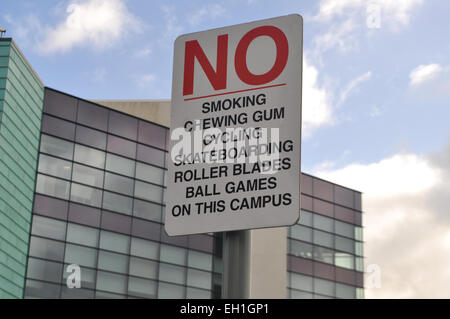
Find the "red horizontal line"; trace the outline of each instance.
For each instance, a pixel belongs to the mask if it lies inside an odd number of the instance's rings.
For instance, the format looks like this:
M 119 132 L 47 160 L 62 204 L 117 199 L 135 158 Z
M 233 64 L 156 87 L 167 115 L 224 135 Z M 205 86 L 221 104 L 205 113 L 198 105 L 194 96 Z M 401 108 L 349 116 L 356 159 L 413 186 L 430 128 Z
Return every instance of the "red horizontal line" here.
M 244 92 L 250 91 L 263 89 L 268 88 L 277 87 L 286 85 L 286 83 L 281 83 L 283 84 L 278 84 L 260 87 L 247 89 L 229 92 L 214 94 L 210 95 L 202 96 L 191 98 L 184 99 L 184 101 L 188 101 L 211 97 L 225 95 Z

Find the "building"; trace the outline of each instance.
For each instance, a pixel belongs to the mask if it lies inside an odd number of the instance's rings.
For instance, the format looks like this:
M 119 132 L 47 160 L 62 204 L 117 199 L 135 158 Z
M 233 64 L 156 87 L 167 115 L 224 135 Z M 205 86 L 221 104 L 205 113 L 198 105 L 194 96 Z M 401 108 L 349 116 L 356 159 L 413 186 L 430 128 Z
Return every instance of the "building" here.
M 163 228 L 165 184 L 170 101 L 87 101 L 44 86 L 12 39 L 0 39 L 0 298 L 220 298 L 223 272 L 222 249 L 223 235 L 219 233 L 172 237 L 167 236 Z M 291 227 L 251 231 L 251 284 L 249 297 L 308 298 L 363 298 L 363 270 L 361 193 L 302 173 L 302 213 L 298 224 Z M 69 264 L 78 264 L 81 270 L 81 288 L 68 288 L 66 281 L 70 273 Z

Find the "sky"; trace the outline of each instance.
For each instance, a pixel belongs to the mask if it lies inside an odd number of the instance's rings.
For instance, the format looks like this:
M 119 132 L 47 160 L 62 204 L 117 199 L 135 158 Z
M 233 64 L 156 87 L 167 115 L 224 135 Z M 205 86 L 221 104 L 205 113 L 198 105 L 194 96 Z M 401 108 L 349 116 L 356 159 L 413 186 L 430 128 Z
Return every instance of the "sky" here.
M 363 192 L 365 256 L 365 266 L 369 276 L 374 269 L 381 273 L 379 285 L 366 275 L 366 298 L 450 298 L 450 44 L 448 33 L 450 29 L 450 2 L 443 0 L 355 0 L 286 1 L 244 0 L 210 1 L 78 0 L 4 1 L 0 14 L 0 26 L 7 29 L 6 36 L 13 37 L 43 81 L 45 85 L 86 99 L 170 99 L 171 93 L 173 44 L 177 35 L 295 13 L 301 14 L 304 20 L 302 152 L 302 171 Z

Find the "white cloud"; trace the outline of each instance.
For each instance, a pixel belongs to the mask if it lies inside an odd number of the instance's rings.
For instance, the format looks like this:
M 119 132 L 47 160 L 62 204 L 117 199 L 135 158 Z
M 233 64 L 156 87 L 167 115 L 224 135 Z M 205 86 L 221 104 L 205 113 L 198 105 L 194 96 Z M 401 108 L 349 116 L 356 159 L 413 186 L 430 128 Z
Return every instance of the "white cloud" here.
M 137 57 L 145 57 L 149 56 L 152 52 L 152 49 L 149 46 L 142 48 L 138 50 L 137 49 L 134 55 Z
M 332 124 L 332 112 L 330 102 L 330 97 L 327 91 L 324 87 L 320 87 L 318 83 L 318 70 L 305 59 L 303 61 L 303 77 L 302 120 L 302 137 L 309 137 L 312 133 L 315 130 L 320 126 Z
M 38 49 L 42 52 L 46 53 L 67 51 L 76 46 L 89 46 L 98 49 L 104 49 L 110 47 L 129 31 L 139 31 L 141 26 L 140 20 L 130 13 L 122 0 L 88 0 L 86 1 L 71 1 L 66 10 L 64 21 L 54 27 L 45 27 L 45 34 L 44 38 L 40 43 Z
M 199 26 L 207 17 L 209 20 L 213 20 L 217 18 L 222 17 L 226 14 L 226 9 L 222 6 L 218 4 L 208 4 L 195 12 L 191 14 L 187 17 L 187 19 L 190 25 L 195 26 Z
M 319 166 L 313 173 L 320 177 L 363 192 L 363 216 L 366 265 L 377 264 L 382 268 L 381 288 L 366 288 L 366 298 L 450 298 L 448 286 L 450 282 L 450 248 L 448 241 L 450 230 L 450 216 L 447 211 L 450 206 L 450 144 L 437 154 L 426 156 L 414 154 L 398 154 L 370 164 L 351 164 L 338 170 L 328 164 Z
M 150 73 L 148 74 L 144 74 L 138 77 L 137 82 L 138 85 L 142 88 L 148 87 L 148 86 L 152 85 L 156 81 L 156 77 L 154 74 Z
M 168 40 L 172 46 L 174 39 L 181 34 L 183 30 L 183 27 L 179 24 L 177 15 L 176 15 L 174 6 L 165 5 L 161 7 L 164 14 L 165 23 L 164 30 L 163 39 Z
M 339 105 L 343 104 L 354 89 L 363 82 L 369 80 L 371 77 L 372 73 L 369 71 L 365 73 L 352 80 L 343 90 L 340 95 L 340 98 L 338 104 Z
M 434 63 L 432 64 L 424 65 L 420 65 L 413 69 L 410 74 L 410 85 L 415 86 L 419 85 L 436 77 L 443 69 L 439 64 Z

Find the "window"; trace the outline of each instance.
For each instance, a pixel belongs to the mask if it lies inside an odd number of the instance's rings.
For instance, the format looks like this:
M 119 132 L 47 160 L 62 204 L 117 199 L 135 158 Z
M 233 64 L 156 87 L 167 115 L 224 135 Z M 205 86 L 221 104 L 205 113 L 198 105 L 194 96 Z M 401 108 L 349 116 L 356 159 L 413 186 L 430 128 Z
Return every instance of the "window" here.
M 183 286 L 182 286 L 160 282 L 159 281 L 158 290 L 158 298 L 163 299 L 183 299 L 185 294 L 184 293 L 185 290 Z
M 363 244 L 360 242 L 355 242 L 355 254 L 359 256 L 363 256 Z
M 81 287 L 84 288 L 95 289 L 96 270 L 80 266 L 81 274 Z M 66 271 L 69 264 L 65 264 L 64 267 L 63 277 L 63 281 L 64 285 L 67 281 L 67 277 L 71 275 L 71 273 Z M 81 290 L 77 288 L 78 289 L 70 289 L 73 290 Z
M 75 121 L 77 110 L 77 99 L 66 94 L 47 89 L 45 91 L 44 107 L 44 111 L 72 121 Z
M 188 259 L 188 266 L 206 270 L 211 271 L 212 271 L 212 255 L 192 250 L 189 250 Z
M 135 257 L 131 257 L 130 260 L 130 275 L 152 279 L 156 279 L 157 273 L 157 263 L 153 261 Z
M 127 278 L 125 276 L 111 273 L 103 271 L 98 271 L 96 288 L 100 290 L 122 294 L 126 293 L 127 282 Z
M 333 281 L 326 280 L 318 278 L 314 278 L 314 292 L 320 294 L 330 296 L 334 296 L 335 284 Z
M 70 203 L 69 208 L 68 220 L 74 222 L 95 227 L 98 227 L 100 224 L 100 210 L 90 207 L 73 203 Z
M 313 250 L 312 245 L 294 240 L 290 239 L 292 240 L 289 240 L 289 253 L 293 255 L 299 257 L 311 259 L 313 254 Z
M 355 242 L 353 240 L 345 238 L 338 236 L 336 236 L 335 243 L 335 248 L 338 250 L 344 251 L 350 253 L 354 253 L 354 244 Z
M 69 264 L 77 264 L 83 266 L 95 268 L 97 263 L 97 253 L 96 249 L 70 244 L 66 244 L 66 248 L 65 257 L 64 261 Z
M 341 205 L 353 208 L 354 206 L 354 193 L 352 190 L 344 188 L 340 186 L 336 185 L 334 185 L 335 193 L 335 202 Z
M 99 207 L 101 206 L 102 191 L 98 189 L 96 189 L 78 184 L 72 183 L 70 199 L 75 202 L 77 202 L 92 206 Z
M 333 201 L 333 184 L 330 183 L 319 179 L 313 178 L 313 192 L 315 197 L 318 197 L 329 201 Z
M 107 148 L 108 152 L 115 153 L 126 157 L 135 158 L 136 156 L 136 143 L 128 140 L 111 135 L 108 135 L 108 139 Z
M 135 181 L 135 197 L 159 203 L 163 202 L 162 194 L 163 192 L 163 188 L 158 186 L 138 181 Z
M 346 253 L 336 252 L 335 253 L 335 265 L 341 267 L 349 269 L 354 269 L 354 257 L 351 255 Z
M 361 272 L 365 271 L 364 270 L 363 258 L 361 257 L 357 257 L 355 258 L 356 264 L 356 270 Z
M 101 130 L 105 132 L 107 128 L 108 114 L 109 110 L 105 108 L 95 105 L 95 104 L 80 100 L 78 106 L 78 122 Z
M 71 179 L 71 172 L 72 166 L 71 162 L 59 159 L 49 156 L 41 154 L 39 157 L 39 163 L 38 172 L 44 173 L 58 177 L 66 179 Z
M 164 167 L 166 152 L 153 148 L 138 144 L 137 155 L 137 159 L 140 161 L 162 167 Z
M 45 153 L 52 155 L 70 160 L 73 158 L 73 153 L 74 143 L 65 141 L 57 138 L 42 134 L 41 139 L 40 152 Z
M 162 244 L 161 245 L 160 260 L 166 262 L 182 265 L 186 265 L 186 253 L 187 253 L 186 249 L 168 245 Z
M 354 238 L 359 241 L 362 241 L 363 239 L 363 234 L 362 227 L 359 227 L 355 226 L 354 229 Z
M 75 126 L 74 124 L 54 117 L 43 114 L 42 126 L 41 131 L 47 133 L 67 139 L 72 140 L 74 139 L 75 131 Z
M 299 224 L 312 227 L 313 223 L 313 217 L 312 213 L 302 210 L 301 209 L 300 216 L 300 220 L 299 218 L 298 224 Z
M 187 289 L 187 294 L 186 298 L 189 299 L 210 299 L 211 297 L 211 291 L 207 290 L 189 287 Z
M 166 137 L 166 133 L 167 129 L 159 126 L 152 123 L 148 123 L 143 121 L 139 121 L 139 142 L 158 147 L 165 150 Z
M 63 240 L 65 239 L 66 231 L 66 223 L 62 221 L 57 220 L 36 215 L 33 218 L 32 230 L 32 234 L 54 239 Z
M 128 282 L 128 293 L 131 295 L 139 297 L 148 298 L 156 298 L 156 289 L 157 285 L 155 281 L 143 279 L 141 278 L 129 277 Z
M 108 153 L 107 152 L 106 159 L 106 170 L 107 170 L 131 177 L 134 177 L 135 171 L 135 161 L 119 156 Z
M 28 264 L 27 277 L 41 280 L 59 283 L 62 278 L 62 264 L 54 262 L 37 259 L 33 258 L 28 258 Z
M 118 214 L 105 211 L 103 211 L 102 214 L 101 226 L 103 230 L 104 229 L 113 231 L 126 234 L 130 234 L 131 228 L 131 217 L 122 214 Z
M 103 249 L 114 251 L 126 254 L 129 252 L 129 248 L 130 238 L 129 236 L 119 234 L 106 231 L 101 231 L 100 244 L 100 248 Z
M 30 280 L 26 280 L 25 298 L 40 298 L 55 299 L 59 298 L 60 289 L 60 285 L 53 284 L 47 283 L 40 281 Z
M 314 216 L 314 224 L 313 222 L 314 228 L 315 228 L 330 232 L 334 231 L 333 230 L 333 219 L 329 218 L 316 214 Z
M 335 220 L 335 233 L 343 236 L 353 238 L 354 234 L 354 226 L 350 224 Z
M 65 201 L 50 197 L 39 195 L 35 195 L 34 205 L 33 212 L 42 215 L 48 216 L 59 219 L 66 220 L 67 218 L 68 203 Z
M 81 163 L 92 166 L 102 169 L 104 168 L 105 160 L 105 152 L 101 151 L 77 144 L 75 146 L 75 155 L 74 160 L 80 163 Z
M 159 279 L 162 281 L 170 282 L 184 285 L 186 282 L 186 268 L 178 266 L 166 264 L 164 263 L 160 263 L 159 266 Z
M 69 223 L 67 230 L 67 241 L 73 243 L 84 245 L 88 246 L 97 247 L 99 236 L 99 230 L 94 228 L 87 227 L 71 223 Z
M 106 133 L 105 133 L 92 129 L 79 125 L 77 125 L 76 132 L 76 142 L 79 143 L 88 145 L 97 148 L 102 149 L 106 149 Z
M 137 199 L 135 199 L 134 202 L 133 210 L 133 214 L 134 216 L 149 220 L 158 221 L 156 222 L 161 222 L 162 208 L 162 206 L 158 204 L 148 202 Z
M 72 180 L 80 183 L 89 185 L 100 188 L 103 187 L 103 175 L 104 175 L 103 171 L 74 163 Z
M 38 173 L 36 188 L 36 192 L 47 195 L 59 198 L 65 199 L 69 199 L 69 191 L 70 183 L 59 179 L 39 174 Z
M 155 242 L 133 237 L 131 243 L 131 255 L 152 259 L 159 259 L 159 244 Z
M 312 241 L 312 230 L 309 228 L 302 226 L 298 225 L 294 225 L 290 227 L 290 237 L 300 240 L 310 242 Z
M 289 273 L 290 279 L 290 287 L 296 289 L 312 292 L 313 290 L 313 278 L 309 276 L 299 274 L 295 273 Z
M 356 296 L 356 287 L 353 287 L 348 285 L 337 283 L 336 286 L 336 296 L 337 298 L 354 299 Z
M 53 260 L 62 261 L 64 257 L 64 243 L 48 239 L 38 238 L 40 237 L 31 236 L 30 246 L 30 250 L 29 252 L 30 256 L 38 257 Z
M 109 132 L 118 135 L 134 140 L 138 139 L 137 138 L 137 134 L 138 120 L 130 116 L 113 111 L 110 111 L 109 118 Z
M 322 262 L 332 264 L 334 263 L 334 251 L 330 249 L 322 247 L 316 246 L 314 248 L 314 260 Z
M 105 191 L 104 193 L 103 200 L 103 208 L 108 210 L 117 212 L 129 215 L 131 215 L 133 200 L 133 199 L 129 197 L 116 194 Z
M 128 267 L 128 256 L 111 252 L 100 250 L 98 258 L 98 268 L 100 269 L 107 270 L 120 273 L 127 273 Z
M 105 173 L 105 183 L 104 188 L 109 190 L 127 195 L 132 196 L 133 194 L 133 184 L 134 180 L 133 179 L 117 175 L 110 173 L 106 172 L 108 173 Z
M 136 164 L 136 178 L 138 178 L 147 182 L 155 183 L 156 184 L 163 185 L 164 183 L 164 171 L 166 170 L 153 166 L 152 166 L 138 162 Z
M 211 273 L 209 272 L 198 270 L 193 269 L 189 268 L 188 270 L 187 285 L 190 286 L 200 288 L 209 289 L 211 288 L 212 280 Z
M 314 238 L 314 243 L 320 245 L 333 248 L 333 235 L 328 233 L 323 232 L 318 230 L 314 230 L 313 232 Z

